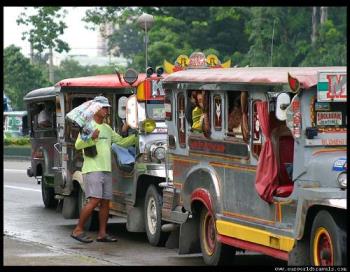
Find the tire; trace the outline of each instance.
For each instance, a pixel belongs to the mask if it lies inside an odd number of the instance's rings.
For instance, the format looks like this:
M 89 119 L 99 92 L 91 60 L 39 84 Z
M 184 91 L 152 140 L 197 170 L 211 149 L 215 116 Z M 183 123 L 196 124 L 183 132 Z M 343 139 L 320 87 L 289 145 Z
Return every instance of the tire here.
M 310 252 L 311 264 L 317 266 L 321 265 L 324 266 L 343 266 L 347 264 L 346 251 L 346 223 L 343 222 L 344 218 L 342 220 L 336 216 L 332 216 L 328 211 L 322 210 L 316 216 L 313 222 L 311 233 Z
M 42 176 L 41 183 L 41 185 L 42 199 L 45 206 L 45 208 L 53 208 L 57 206 L 58 202 L 54 197 L 54 188 L 47 186 L 45 180 L 45 176 Z
M 235 248 L 221 243 L 217 240 L 217 236 L 215 224 L 215 219 L 211 212 L 204 208 L 203 208 L 200 215 L 200 224 L 199 228 L 200 244 L 203 257 L 204 261 L 207 265 L 211 265 L 215 266 L 220 265 L 228 265 L 233 264 L 234 259 L 236 251 Z
M 79 214 L 78 207 L 78 198 L 77 193 L 73 192 L 70 196 L 65 196 L 63 201 L 62 214 L 65 219 L 77 219 Z
M 93 211 L 92 214 L 84 225 L 84 228 L 85 230 L 94 231 L 98 230 L 99 226 L 99 224 L 98 211 Z M 78 210 L 79 216 L 82 209 L 85 204 L 86 200 L 85 193 L 79 185 L 78 198 Z
M 162 219 L 161 221 L 162 198 L 157 190 L 154 185 L 150 185 L 147 190 L 145 199 L 144 210 L 144 216 L 146 233 L 148 238 L 149 243 L 154 246 L 164 246 L 169 234 L 161 231 Z
M 309 240 L 309 236 L 305 237 L 302 238 L 304 239 L 296 241 L 296 245 L 293 249 L 289 254 L 288 259 L 288 265 L 291 266 L 305 266 L 310 265 L 310 255 Z

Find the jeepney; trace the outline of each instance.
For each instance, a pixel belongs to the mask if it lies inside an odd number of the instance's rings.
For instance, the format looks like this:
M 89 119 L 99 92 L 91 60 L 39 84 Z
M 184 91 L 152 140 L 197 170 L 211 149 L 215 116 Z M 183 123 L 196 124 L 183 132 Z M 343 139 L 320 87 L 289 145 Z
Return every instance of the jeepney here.
M 161 191 L 157 184 L 166 179 L 164 159 L 166 144 L 166 129 L 164 117 L 164 93 L 161 87 L 162 67 L 155 74 L 152 69 L 148 69 L 146 74 L 138 74 L 134 69 L 128 69 L 124 75 L 116 74 L 64 79 L 55 84 L 53 88 L 30 91 L 24 98 L 27 104 L 33 124 L 32 145 L 32 165 L 27 174 L 41 180 L 44 203 L 46 207 L 56 206 L 58 199 L 62 205 L 62 213 L 64 218 L 77 218 L 85 200 L 84 185 L 81 170 L 83 162 L 82 152 L 75 150 L 74 145 L 79 132 L 79 127 L 65 118 L 66 114 L 74 108 L 98 95 L 106 96 L 112 106 L 106 121 L 120 135 L 123 122 L 128 122 L 129 126 L 135 130 L 138 136 L 138 142 L 136 146 L 136 160 L 134 164 L 120 165 L 116 154 L 112 152 L 113 197 L 110 209 L 111 215 L 126 217 L 128 231 L 135 232 L 146 232 L 151 244 L 161 246 L 168 234 L 160 232 L 161 222 L 161 215 L 154 212 L 155 208 L 160 213 L 160 200 Z M 44 98 L 46 103 L 50 103 L 54 105 L 52 128 L 47 128 L 43 131 L 35 131 L 35 109 L 38 103 L 44 103 Z M 87 228 L 95 228 L 98 221 L 97 211 L 95 211 L 86 225 Z
M 53 207 L 57 206 L 57 201 L 54 197 L 54 170 L 52 169 L 54 166 L 54 145 L 57 141 L 56 120 L 56 102 L 57 90 L 52 86 L 50 87 L 42 88 L 31 91 L 24 98 L 24 102 L 26 103 L 28 115 L 28 125 L 30 132 L 29 134 L 31 143 L 31 165 L 27 170 L 27 174 L 30 178 L 34 176 L 39 184 L 41 184 L 42 199 L 45 207 Z M 38 118 L 40 111 L 45 107 L 49 110 L 51 119 L 52 121 L 50 126 L 40 126 L 38 122 Z
M 205 264 L 216 265 L 232 263 L 236 252 L 243 250 L 255 251 L 287 261 L 291 265 L 347 265 L 347 222 L 347 157 L 346 152 L 347 118 L 346 67 L 255 67 L 206 69 L 205 57 L 198 57 L 190 61 L 189 69 L 171 74 L 162 81 L 165 94 L 166 123 L 168 128 L 168 172 L 173 174 L 163 186 L 163 220 L 173 222 L 173 226 L 179 226 L 179 254 L 202 252 Z M 200 91 L 204 98 L 202 131 L 198 132 L 191 127 L 191 117 L 185 116 L 186 109 L 191 106 L 190 97 L 192 91 Z M 234 126 L 228 124 L 237 116 L 239 129 L 233 132 Z M 232 115 L 231 109 L 237 101 L 241 109 Z

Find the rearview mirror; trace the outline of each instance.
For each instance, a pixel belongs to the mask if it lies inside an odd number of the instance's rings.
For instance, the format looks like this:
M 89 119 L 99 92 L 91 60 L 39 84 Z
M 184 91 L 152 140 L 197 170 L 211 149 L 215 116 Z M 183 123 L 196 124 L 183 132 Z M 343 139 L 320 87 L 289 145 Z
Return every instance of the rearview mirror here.
M 126 121 L 129 126 L 130 127 L 134 129 L 138 128 L 138 124 L 137 105 L 137 99 L 136 95 L 132 95 L 127 99 L 126 108 Z
M 118 105 L 118 115 L 121 119 L 125 119 L 126 117 L 126 107 L 128 98 L 124 96 L 123 96 L 119 98 Z
M 286 119 L 286 110 L 290 103 L 291 102 L 289 94 L 285 93 L 282 93 L 277 96 L 276 107 L 276 118 L 281 121 L 285 121 Z

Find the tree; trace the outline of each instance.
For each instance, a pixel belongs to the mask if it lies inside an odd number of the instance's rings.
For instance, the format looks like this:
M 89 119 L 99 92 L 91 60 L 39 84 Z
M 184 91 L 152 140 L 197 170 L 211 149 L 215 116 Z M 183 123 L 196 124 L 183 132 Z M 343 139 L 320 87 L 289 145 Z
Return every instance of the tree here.
M 50 82 L 54 83 L 53 66 L 53 50 L 61 54 L 64 51 L 68 52 L 70 49 L 68 44 L 59 38 L 64 32 L 67 27 L 63 20 L 67 11 L 63 10 L 62 12 L 61 7 L 54 7 L 47 6 L 43 7 L 34 7 L 35 15 L 30 15 L 27 13 L 23 12 L 17 20 L 17 24 L 23 24 L 31 27 L 29 31 L 22 32 L 22 39 L 27 39 L 30 43 L 32 48 L 36 50 L 41 54 L 45 49 L 49 49 L 49 78 Z M 25 8 L 26 10 L 29 8 Z
M 12 45 L 4 49 L 4 53 L 3 57 L 4 63 L 4 91 L 8 96 L 12 103 L 12 107 L 16 110 L 24 110 L 24 106 L 23 99 L 24 95 L 31 90 L 43 87 L 50 86 L 50 84 L 45 78 L 43 74 L 43 70 L 36 66 L 31 65 L 29 59 L 24 57 L 22 53 L 20 52 L 20 48 Z

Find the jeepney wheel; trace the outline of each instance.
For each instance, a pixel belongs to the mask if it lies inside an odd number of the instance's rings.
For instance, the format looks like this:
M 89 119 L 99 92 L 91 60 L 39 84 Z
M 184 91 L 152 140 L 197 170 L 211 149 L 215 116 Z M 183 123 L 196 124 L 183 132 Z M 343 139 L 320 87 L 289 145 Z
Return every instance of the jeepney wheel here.
M 154 185 L 150 185 L 147 190 L 145 198 L 144 211 L 145 228 L 149 243 L 154 246 L 164 246 L 169 234 L 161 231 L 162 219 L 161 221 L 162 215 L 161 216 L 162 202 L 162 198 L 160 194 L 157 190 Z
M 215 224 L 215 217 L 208 210 L 204 208 L 201 212 L 200 219 L 200 229 L 199 227 L 200 235 L 200 244 L 203 257 L 204 261 L 207 265 L 228 265 L 233 263 L 234 257 L 236 252 L 235 248 L 221 243 L 217 240 L 217 236 Z
M 46 208 L 51 208 L 56 207 L 58 202 L 54 197 L 54 188 L 48 186 L 45 181 L 45 176 L 43 175 L 41 179 L 41 185 L 42 199 L 44 204 Z
M 98 230 L 99 226 L 98 211 L 96 211 L 94 210 L 91 215 L 88 219 L 84 225 L 84 229 L 87 230 L 94 231 Z M 78 209 L 79 215 L 80 217 L 80 213 L 87 200 L 85 196 L 85 193 L 79 185 L 78 198 Z
M 311 264 L 317 266 L 325 266 L 346 265 L 347 261 L 346 256 L 346 228 L 345 224 L 344 219 L 342 220 L 332 216 L 328 211 L 322 210 L 317 215 L 314 220 L 312 227 L 311 234 L 310 248 L 311 256 Z

